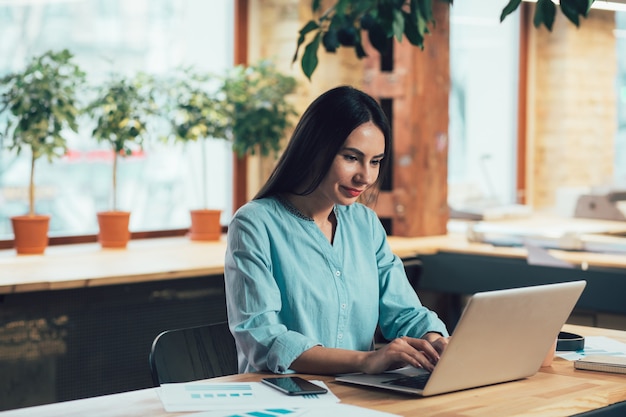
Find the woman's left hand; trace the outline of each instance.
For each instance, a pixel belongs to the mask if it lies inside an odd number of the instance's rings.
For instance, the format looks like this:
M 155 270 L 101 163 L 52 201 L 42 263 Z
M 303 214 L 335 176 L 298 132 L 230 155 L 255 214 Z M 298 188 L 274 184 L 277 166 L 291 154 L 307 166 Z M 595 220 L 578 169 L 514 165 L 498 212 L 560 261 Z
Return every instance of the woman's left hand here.
M 449 341 L 449 337 L 445 337 L 438 333 L 432 332 L 426 333 L 423 337 L 423 339 L 427 340 L 439 354 L 442 354 Z

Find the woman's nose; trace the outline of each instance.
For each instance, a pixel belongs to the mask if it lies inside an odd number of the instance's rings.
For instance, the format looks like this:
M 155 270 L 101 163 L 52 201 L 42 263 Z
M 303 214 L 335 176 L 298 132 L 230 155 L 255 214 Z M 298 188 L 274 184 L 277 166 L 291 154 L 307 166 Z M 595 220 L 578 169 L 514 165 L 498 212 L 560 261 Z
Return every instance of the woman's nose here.
M 365 184 L 368 185 L 372 183 L 374 175 L 375 175 L 374 170 L 373 168 L 366 165 L 362 165 L 364 166 L 361 166 L 355 178 L 355 180 L 361 184 Z

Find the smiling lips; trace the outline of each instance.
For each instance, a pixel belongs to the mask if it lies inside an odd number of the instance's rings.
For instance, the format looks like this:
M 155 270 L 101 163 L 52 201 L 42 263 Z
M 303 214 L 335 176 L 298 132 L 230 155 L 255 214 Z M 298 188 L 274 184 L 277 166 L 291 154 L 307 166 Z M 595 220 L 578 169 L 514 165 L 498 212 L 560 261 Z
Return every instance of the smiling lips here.
M 354 198 L 354 197 L 358 197 L 363 191 L 364 190 L 360 190 L 351 188 L 344 187 L 345 191 L 346 189 L 347 194 Z

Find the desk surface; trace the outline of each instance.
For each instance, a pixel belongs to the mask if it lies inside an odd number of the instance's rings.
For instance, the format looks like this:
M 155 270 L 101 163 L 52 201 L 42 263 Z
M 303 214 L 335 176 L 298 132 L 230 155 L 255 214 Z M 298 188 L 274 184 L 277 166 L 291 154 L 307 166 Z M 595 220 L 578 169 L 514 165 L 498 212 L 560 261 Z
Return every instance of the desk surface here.
M 0 294 L 88 287 L 224 274 L 225 237 L 216 242 L 202 242 L 192 241 L 185 237 L 132 240 L 126 249 L 102 249 L 98 243 L 56 246 L 48 247 L 44 255 L 16 255 L 14 250 L 0 250 Z M 524 248 L 506 247 L 495 247 L 488 244 L 468 242 L 464 234 L 452 233 L 447 235 L 415 238 L 389 237 L 389 241 L 393 251 L 403 259 L 441 251 L 504 257 L 524 258 L 528 255 Z M 609 233 L 626 231 L 626 223 L 579 219 L 564 219 L 556 220 L 537 216 L 536 218 L 501 221 L 497 225 L 520 229 L 544 230 L 551 228 L 604 231 Z M 573 263 L 616 268 L 626 268 L 626 256 L 584 252 L 571 252 L 554 250 L 550 253 L 559 258 Z
M 444 415 L 473 416 L 496 415 L 519 416 L 566 416 L 598 408 L 626 400 L 626 375 L 599 372 L 575 370 L 572 362 L 556 358 L 551 366 L 542 369 L 535 375 L 527 379 L 425 398 L 417 398 L 380 390 L 358 387 L 334 382 L 333 377 L 307 376 L 307 378 L 324 380 L 332 391 L 345 403 L 406 416 L 439 416 Z M 79 417 L 96 415 L 100 417 L 181 416 L 186 413 L 165 413 L 154 388 L 124 393 L 54 404 L 0 412 L 1 417 L 55 417 Z M 566 325 L 565 330 L 589 336 L 602 335 L 626 343 L 626 332 L 622 331 Z M 220 378 L 227 381 L 258 381 L 262 374 L 244 374 Z

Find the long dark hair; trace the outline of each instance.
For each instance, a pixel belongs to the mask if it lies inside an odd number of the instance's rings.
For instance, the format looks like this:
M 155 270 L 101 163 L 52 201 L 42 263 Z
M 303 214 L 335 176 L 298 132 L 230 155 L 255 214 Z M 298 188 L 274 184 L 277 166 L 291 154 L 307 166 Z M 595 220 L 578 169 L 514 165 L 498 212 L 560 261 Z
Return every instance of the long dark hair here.
M 383 132 L 385 143 L 385 158 L 381 161 L 380 174 L 376 181 L 377 186 L 387 171 L 388 155 L 390 151 L 390 129 L 388 120 L 378 103 L 369 95 L 355 88 L 348 86 L 340 86 L 327 91 L 312 102 L 300 119 L 285 150 L 268 180 L 254 198 L 258 199 L 286 192 L 295 194 L 298 189 L 300 195 L 307 195 L 313 192 L 319 185 L 329 170 L 335 157 L 352 131 L 364 123 L 372 122 Z

